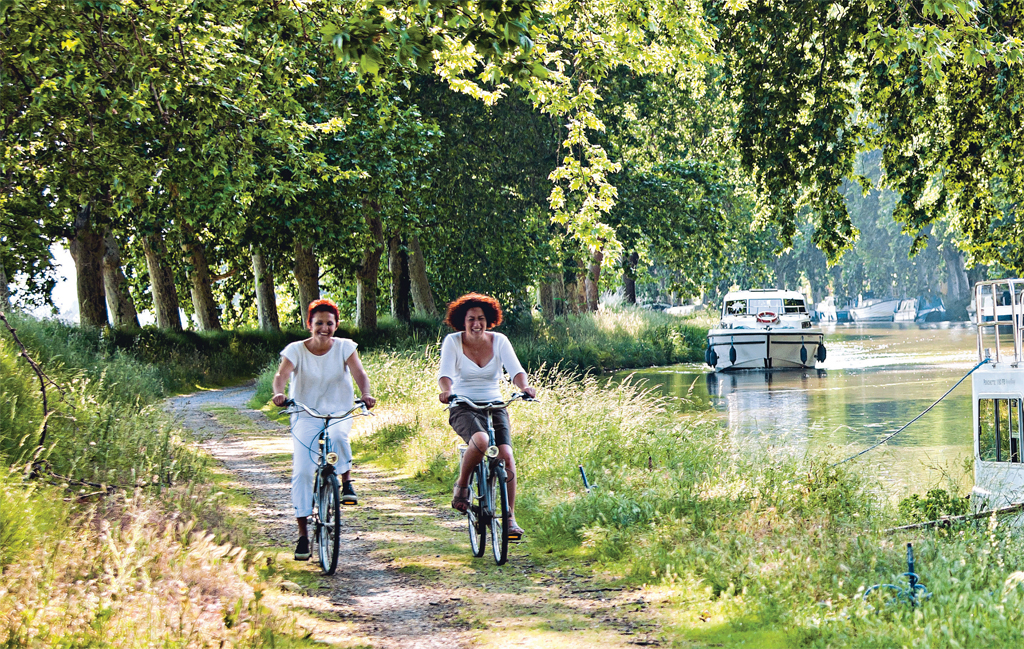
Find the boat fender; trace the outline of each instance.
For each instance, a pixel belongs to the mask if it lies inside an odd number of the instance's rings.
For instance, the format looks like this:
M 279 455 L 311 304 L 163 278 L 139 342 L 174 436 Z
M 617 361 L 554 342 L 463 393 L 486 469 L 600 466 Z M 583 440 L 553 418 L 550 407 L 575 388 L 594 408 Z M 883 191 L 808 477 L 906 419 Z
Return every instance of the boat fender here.
M 731 364 L 735 364 L 737 356 L 736 350 L 734 346 L 730 346 L 729 355 L 730 362 Z
M 705 361 L 706 364 L 710 366 L 712 365 L 711 360 L 711 355 L 712 349 L 709 345 L 705 351 L 704 357 Z
M 800 354 L 801 364 L 807 364 L 808 353 L 805 344 L 802 343 Z
M 826 349 L 823 343 L 819 343 L 818 348 L 816 354 L 816 360 L 819 362 L 824 362 L 827 354 Z
M 716 367 L 719 359 L 717 352 L 712 348 L 710 351 L 710 364 L 712 367 Z

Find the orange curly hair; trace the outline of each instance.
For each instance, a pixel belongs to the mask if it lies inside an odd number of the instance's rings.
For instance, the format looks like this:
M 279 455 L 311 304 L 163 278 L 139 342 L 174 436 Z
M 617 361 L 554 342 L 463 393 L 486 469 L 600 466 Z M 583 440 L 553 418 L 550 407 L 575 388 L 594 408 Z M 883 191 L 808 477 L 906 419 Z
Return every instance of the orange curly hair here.
M 469 293 L 458 298 L 448 305 L 444 321 L 449 326 L 458 331 L 464 331 L 466 315 L 470 308 L 480 307 L 483 311 L 489 330 L 501 324 L 503 320 L 503 313 L 499 302 L 493 297 L 477 293 Z
M 340 313 L 336 304 L 329 299 L 318 299 L 309 304 L 307 314 L 307 325 L 309 325 L 312 321 L 314 314 L 318 312 L 326 312 L 333 313 L 336 322 L 340 321 Z

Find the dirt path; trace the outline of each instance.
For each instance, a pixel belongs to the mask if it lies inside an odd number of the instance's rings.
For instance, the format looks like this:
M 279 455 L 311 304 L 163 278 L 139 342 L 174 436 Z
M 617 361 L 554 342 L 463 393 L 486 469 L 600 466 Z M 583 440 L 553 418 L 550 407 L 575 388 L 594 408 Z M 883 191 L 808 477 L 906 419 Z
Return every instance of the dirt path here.
M 252 503 L 246 508 L 259 538 L 254 540 L 275 555 L 285 570 L 291 592 L 279 597 L 278 605 L 290 610 L 309 639 L 338 646 L 415 649 L 478 647 L 626 647 L 663 645 L 659 627 L 651 620 L 649 601 L 639 593 L 617 588 L 601 588 L 586 571 L 556 564 L 541 566 L 520 555 L 501 568 L 488 561 L 469 557 L 463 518 L 407 486 L 408 478 L 370 465 L 358 464 L 353 473 L 361 505 L 344 509 L 341 557 L 336 575 L 323 577 L 314 563 L 297 564 L 290 557 L 296 534 L 289 489 L 291 445 L 287 429 L 246 407 L 254 388 L 245 386 L 197 393 L 168 400 L 166 409 L 202 440 L 201 445 L 226 468 L 235 489 L 245 492 Z M 354 435 L 370 423 L 364 420 L 354 428 Z

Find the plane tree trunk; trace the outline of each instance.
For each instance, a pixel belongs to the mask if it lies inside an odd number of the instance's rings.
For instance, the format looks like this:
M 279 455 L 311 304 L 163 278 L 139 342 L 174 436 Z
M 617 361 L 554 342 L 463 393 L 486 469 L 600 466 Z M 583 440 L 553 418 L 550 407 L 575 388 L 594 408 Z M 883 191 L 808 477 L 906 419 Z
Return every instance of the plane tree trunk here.
M 274 286 L 274 278 L 263 252 L 255 246 L 252 246 L 251 251 L 255 281 L 255 287 L 259 328 L 266 331 L 276 331 L 280 329 Z
M 103 259 L 105 251 L 104 239 L 101 233 L 96 231 L 91 218 L 92 209 L 89 203 L 79 209 L 73 224 L 74 234 L 70 244 L 70 251 L 76 265 L 76 283 L 81 325 L 87 326 L 103 327 L 108 325 L 108 315 L 104 291 L 103 268 Z
M 170 265 L 164 239 L 160 233 L 143 236 L 143 247 L 150 276 L 150 283 L 153 299 L 153 304 L 158 328 L 166 330 L 182 331 L 180 312 L 180 304 L 175 285 L 173 270 Z
M 2 259 L 0 259 L 0 309 L 7 311 L 10 307 L 10 297 L 8 280 L 3 265 Z
M 219 310 L 212 292 L 212 281 L 208 261 L 203 244 L 195 238 L 194 234 L 189 227 L 185 232 L 189 240 L 184 246 L 184 251 L 188 256 L 190 264 L 189 278 L 193 305 L 200 331 L 220 330 Z
M 320 298 L 319 281 L 319 267 L 312 246 L 304 244 L 300 239 L 296 238 L 294 242 L 295 260 L 293 271 L 298 288 L 300 315 L 304 326 L 306 323 L 308 306 L 312 302 Z
M 103 275 L 105 296 L 112 323 L 115 328 L 140 328 L 136 307 L 130 292 L 127 279 L 123 273 L 119 245 L 113 233 L 108 229 L 104 238 L 105 252 L 103 258 Z
M 588 269 L 585 286 L 587 311 L 596 312 L 598 309 L 600 292 L 599 283 L 601 270 L 604 254 L 602 250 L 598 249 L 593 251 L 591 260 Z
M 388 238 L 388 270 L 391 274 L 391 316 L 402 322 L 409 322 L 409 256 L 402 244 L 402 237 L 396 234 Z
M 370 229 L 371 239 L 364 251 L 361 263 L 356 272 L 356 325 L 360 331 L 375 331 L 377 327 L 378 281 L 380 263 L 385 247 L 382 221 L 377 213 L 367 219 Z
M 625 302 L 632 305 L 636 305 L 636 281 L 638 261 L 638 253 L 634 252 L 624 253 L 622 258 L 623 276 L 623 293 Z
M 408 256 L 410 289 L 416 314 L 422 316 L 437 317 L 438 313 L 429 284 L 426 269 L 425 259 L 417 236 L 413 235 L 408 238 Z

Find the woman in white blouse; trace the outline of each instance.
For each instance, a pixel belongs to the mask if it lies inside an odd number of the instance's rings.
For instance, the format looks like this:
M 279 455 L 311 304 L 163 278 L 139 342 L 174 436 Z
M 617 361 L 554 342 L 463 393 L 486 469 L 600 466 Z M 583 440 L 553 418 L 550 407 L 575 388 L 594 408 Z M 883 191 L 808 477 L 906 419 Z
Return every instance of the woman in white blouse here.
M 488 330 L 500 324 L 503 317 L 500 303 L 492 297 L 471 292 L 455 300 L 448 306 L 445 322 L 457 331 L 445 337 L 442 345 L 439 378 L 439 400 L 446 405 L 452 393 L 473 401 L 502 400 L 499 384 L 504 366 L 516 387 L 530 397 L 535 397 L 537 391 L 528 385 L 528 377 L 506 336 Z M 468 446 L 453 492 L 452 508 L 464 513 L 470 505 L 468 484 L 473 470 L 483 458 L 489 442 L 486 430 L 486 414 L 456 404 L 450 411 L 449 424 Z M 508 477 L 509 506 L 511 511 L 510 538 L 522 538 L 523 531 L 515 521 L 514 512 L 516 488 L 516 472 L 511 442 L 511 429 L 507 411 L 503 409 L 493 413 L 492 421 L 500 458 L 504 460 Z
M 308 339 L 291 343 L 281 352 L 282 360 L 273 380 L 273 403 L 281 407 L 286 401 L 284 390 L 288 384 L 291 398 L 323 414 L 347 412 L 354 406 L 353 382 L 359 387 L 362 400 L 368 409 L 376 405 L 371 393 L 369 379 L 356 350 L 357 344 L 349 339 L 333 337 L 338 327 L 339 310 L 331 300 L 321 299 L 309 304 L 307 322 L 311 335 Z M 313 478 L 317 465 L 310 448 L 322 428 L 322 421 L 300 412 L 291 416 L 291 428 L 293 443 L 292 498 L 298 525 L 299 538 L 294 555 L 296 560 L 305 561 L 310 556 L 306 518 L 311 514 Z M 347 504 L 356 504 L 356 495 L 350 482 L 351 452 L 348 436 L 353 420 L 331 422 L 330 437 L 339 457 L 335 467 L 342 480 L 342 500 Z

